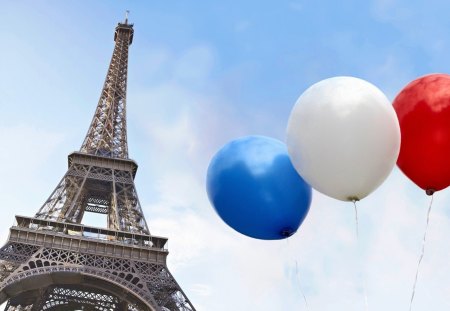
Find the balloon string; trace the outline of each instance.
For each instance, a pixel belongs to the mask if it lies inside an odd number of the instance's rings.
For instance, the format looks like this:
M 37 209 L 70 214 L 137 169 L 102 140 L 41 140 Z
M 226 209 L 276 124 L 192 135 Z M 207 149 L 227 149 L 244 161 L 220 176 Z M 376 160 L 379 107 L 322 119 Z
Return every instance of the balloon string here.
M 302 289 L 298 267 L 298 263 L 297 258 L 296 260 L 292 254 L 291 254 L 293 259 L 295 262 L 295 271 L 297 284 L 300 292 L 303 298 L 305 305 L 306 310 L 310 311 L 309 310 L 309 308 L 306 296 L 303 291 Z M 290 238 L 286 239 L 288 246 L 289 252 L 290 250 L 289 243 L 289 239 Z
M 429 225 L 430 214 L 432 206 L 433 200 L 433 195 L 431 195 L 431 198 L 427 214 L 426 225 L 424 234 L 422 244 L 421 254 L 419 258 L 418 264 L 416 269 L 416 273 L 411 297 L 409 310 L 411 311 L 412 310 L 412 306 L 415 294 L 416 287 L 418 278 L 419 270 L 422 260 L 424 256 L 425 248 L 427 233 Z
M 360 245 L 359 230 L 358 211 L 356 203 L 356 200 L 352 200 L 354 206 L 355 214 L 355 226 L 356 232 L 357 246 L 359 258 L 361 273 L 363 273 L 362 270 L 362 254 Z M 363 293 L 365 306 L 365 310 L 368 311 L 369 309 L 368 303 L 368 299 L 366 287 L 366 281 L 364 275 L 362 276 L 363 282 L 362 280 L 363 286 Z
M 351 201 L 353 202 L 355 213 L 355 222 L 356 232 L 356 236 L 358 244 L 359 246 L 359 227 L 358 216 L 358 212 L 356 202 L 356 200 Z

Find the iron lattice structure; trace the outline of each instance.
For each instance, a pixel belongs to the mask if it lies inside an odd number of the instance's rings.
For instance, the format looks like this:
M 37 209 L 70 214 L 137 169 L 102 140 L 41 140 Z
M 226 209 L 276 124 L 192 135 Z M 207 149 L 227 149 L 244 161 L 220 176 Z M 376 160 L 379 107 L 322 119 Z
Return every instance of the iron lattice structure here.
M 9 240 L 0 250 L 0 304 L 7 302 L 5 310 L 54 310 L 143 311 L 196 311 L 167 268 L 167 238 L 151 235 L 144 217 L 134 184 L 134 179 L 138 166 L 128 155 L 126 127 L 126 100 L 128 49 L 133 39 L 133 26 L 126 19 L 124 23 L 119 23 L 115 30 L 115 47 L 97 108 L 80 151 L 71 153 L 68 158 L 68 171 L 34 217 L 16 216 L 16 224 L 10 228 Z M 107 228 L 102 228 L 84 225 L 82 221 L 85 213 L 106 214 Z

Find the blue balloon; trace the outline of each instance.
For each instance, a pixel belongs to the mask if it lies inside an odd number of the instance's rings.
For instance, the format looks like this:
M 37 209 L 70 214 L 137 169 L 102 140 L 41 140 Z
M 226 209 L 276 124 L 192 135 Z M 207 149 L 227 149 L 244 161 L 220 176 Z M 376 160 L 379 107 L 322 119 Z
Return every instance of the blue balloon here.
M 309 210 L 312 194 L 311 188 L 298 174 L 291 163 L 285 144 L 277 140 L 261 136 L 248 136 L 230 142 L 223 147 L 212 159 L 207 172 L 207 192 L 211 203 L 222 220 L 235 230 L 247 236 L 259 239 L 272 240 L 287 238 L 296 232 L 306 216 Z

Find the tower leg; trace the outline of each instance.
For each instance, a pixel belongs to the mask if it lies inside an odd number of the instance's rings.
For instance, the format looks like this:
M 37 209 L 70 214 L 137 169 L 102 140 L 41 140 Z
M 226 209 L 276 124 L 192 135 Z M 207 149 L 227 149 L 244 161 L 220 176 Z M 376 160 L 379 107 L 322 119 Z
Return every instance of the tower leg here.
M 124 301 L 123 301 L 118 305 L 118 309 L 116 310 L 121 311 L 128 311 L 128 303 Z

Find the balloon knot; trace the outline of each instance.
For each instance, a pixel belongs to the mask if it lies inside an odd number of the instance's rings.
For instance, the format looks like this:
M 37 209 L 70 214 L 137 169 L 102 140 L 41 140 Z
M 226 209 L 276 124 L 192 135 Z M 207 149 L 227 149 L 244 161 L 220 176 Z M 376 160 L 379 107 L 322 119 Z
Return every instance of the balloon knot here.
M 288 227 L 287 228 L 283 228 L 280 233 L 282 236 L 287 238 L 288 237 L 292 236 L 295 232 L 292 228 Z
M 347 198 L 348 201 L 355 202 L 359 201 L 359 198 L 355 196 L 351 196 Z
M 434 189 L 426 189 L 426 194 L 429 196 L 433 195 L 435 191 Z

